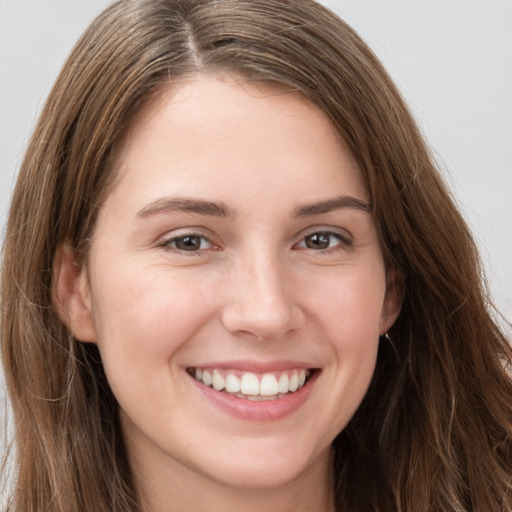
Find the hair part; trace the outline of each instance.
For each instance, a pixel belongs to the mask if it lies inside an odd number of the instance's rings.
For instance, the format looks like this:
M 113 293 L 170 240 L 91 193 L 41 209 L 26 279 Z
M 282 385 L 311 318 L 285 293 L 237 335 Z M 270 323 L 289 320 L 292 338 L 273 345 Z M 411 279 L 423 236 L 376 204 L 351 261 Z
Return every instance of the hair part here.
M 437 170 L 415 123 L 398 92 L 377 58 L 348 25 L 311 0 L 122 0 L 112 5 L 92 23 L 69 57 L 45 105 L 22 164 L 8 219 L 2 274 L 2 352 L 15 423 L 17 477 L 10 510 L 59 512 L 100 510 L 137 511 L 139 507 L 122 438 L 116 400 L 110 391 L 96 346 L 76 341 L 59 319 L 52 301 L 54 259 L 63 243 L 70 242 L 79 257 L 86 258 L 98 211 L 116 178 L 114 160 L 127 128 L 150 97 L 196 73 L 234 74 L 247 80 L 268 82 L 297 91 L 326 112 L 359 165 L 367 187 L 387 265 L 396 272 L 403 297 L 402 313 L 389 333 L 395 346 L 381 344 L 376 371 L 367 396 L 346 429 L 334 441 L 337 502 L 340 510 L 444 510 L 512 510 L 512 382 L 505 368 L 512 364 L 511 347 L 492 316 L 475 245 Z

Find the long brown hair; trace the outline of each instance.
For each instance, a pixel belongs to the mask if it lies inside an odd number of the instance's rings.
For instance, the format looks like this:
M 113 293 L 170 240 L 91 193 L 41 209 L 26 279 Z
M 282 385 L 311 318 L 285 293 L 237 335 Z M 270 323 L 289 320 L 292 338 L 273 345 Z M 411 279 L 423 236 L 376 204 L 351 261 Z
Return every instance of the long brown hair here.
M 98 211 L 114 177 L 112 162 L 124 130 L 147 99 L 160 88 L 199 71 L 211 73 L 233 72 L 248 79 L 277 83 L 300 92 L 327 113 L 355 157 L 366 181 L 387 265 L 399 274 L 403 298 L 402 312 L 389 334 L 392 343 L 381 342 L 375 376 L 365 399 L 348 426 L 334 440 L 336 497 L 339 511 L 512 511 L 512 414 L 511 349 L 489 302 L 475 245 L 438 172 L 420 134 L 399 93 L 375 56 L 349 26 L 312 0 L 122 0 L 114 4 L 94 21 L 72 52 L 47 101 L 22 164 L 8 219 L 2 270 L 2 353 L 15 422 L 16 484 L 8 511 L 139 511 L 120 429 L 116 401 L 108 387 L 96 345 L 77 342 L 59 319 L 52 302 L 52 268 L 59 246 L 67 240 L 84 259 Z

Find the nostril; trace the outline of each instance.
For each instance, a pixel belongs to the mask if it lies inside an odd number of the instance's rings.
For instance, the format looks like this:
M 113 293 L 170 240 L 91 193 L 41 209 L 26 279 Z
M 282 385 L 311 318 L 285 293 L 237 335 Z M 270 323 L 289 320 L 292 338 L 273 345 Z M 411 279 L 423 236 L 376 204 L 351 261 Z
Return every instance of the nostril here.
M 283 336 L 290 332 L 299 328 L 301 323 L 299 314 L 292 311 L 292 306 L 286 310 L 275 310 L 261 309 L 252 307 L 248 308 L 244 308 L 239 305 L 224 313 L 222 321 L 225 328 L 229 331 L 245 337 L 251 337 L 258 341 L 262 341 Z

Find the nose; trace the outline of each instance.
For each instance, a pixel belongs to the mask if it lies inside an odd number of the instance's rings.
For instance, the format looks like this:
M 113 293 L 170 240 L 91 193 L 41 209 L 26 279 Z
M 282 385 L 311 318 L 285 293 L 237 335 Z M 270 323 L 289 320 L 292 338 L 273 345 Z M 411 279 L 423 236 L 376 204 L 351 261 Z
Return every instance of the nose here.
M 293 279 L 285 264 L 276 257 L 266 257 L 260 254 L 256 257 L 244 258 L 236 268 L 226 284 L 228 289 L 226 302 L 222 314 L 222 321 L 225 328 L 233 333 L 249 336 L 259 340 L 266 340 L 277 339 L 301 328 L 304 322 L 304 313 L 298 302 L 297 297 L 293 292 Z

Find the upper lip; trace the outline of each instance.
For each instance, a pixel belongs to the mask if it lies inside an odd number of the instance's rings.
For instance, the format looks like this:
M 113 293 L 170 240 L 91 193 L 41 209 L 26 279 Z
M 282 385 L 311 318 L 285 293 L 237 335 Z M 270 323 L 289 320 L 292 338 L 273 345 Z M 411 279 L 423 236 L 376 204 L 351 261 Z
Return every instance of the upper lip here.
M 195 368 L 207 369 L 207 368 L 231 370 L 237 370 L 256 373 L 265 373 L 282 371 L 294 369 L 305 369 L 310 370 L 315 369 L 315 366 L 305 362 L 290 360 L 277 360 L 264 362 L 251 360 L 235 360 L 225 361 L 214 361 L 192 366 Z

